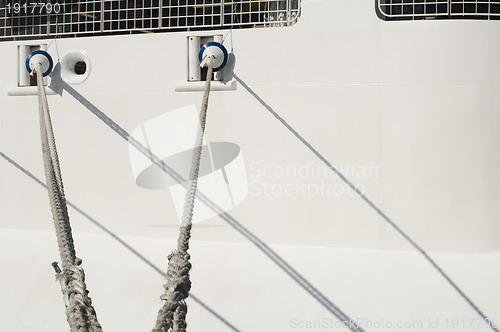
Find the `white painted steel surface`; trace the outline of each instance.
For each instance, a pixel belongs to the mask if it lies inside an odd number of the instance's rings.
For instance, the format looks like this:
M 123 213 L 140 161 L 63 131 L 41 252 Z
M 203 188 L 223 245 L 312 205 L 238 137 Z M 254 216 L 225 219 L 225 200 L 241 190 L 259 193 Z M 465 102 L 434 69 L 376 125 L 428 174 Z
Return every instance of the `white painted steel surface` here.
M 225 35 L 224 44 L 231 54 L 223 79 L 235 89 L 211 93 L 206 136 L 207 142 L 231 142 L 241 149 L 249 195 L 227 213 L 269 247 L 349 317 L 391 321 L 422 321 L 424 326 L 404 330 L 432 331 L 435 318 L 439 321 L 439 331 L 484 331 L 485 326 L 469 327 L 479 319 L 433 268 L 338 179 L 269 111 L 277 113 L 428 252 L 489 317 L 500 319 L 498 268 L 500 197 L 500 130 L 500 45 L 497 41 L 500 21 L 435 21 L 383 22 L 376 15 L 373 1 L 303 1 L 299 23 L 288 28 L 206 31 L 201 36 Z M 105 330 L 138 331 L 153 326 L 163 279 L 145 259 L 164 270 L 177 233 L 178 222 L 170 191 L 139 188 L 132 173 L 127 134 L 153 118 L 200 101 L 202 93 L 188 88 L 176 92 L 178 86 L 188 87 L 188 32 L 171 33 L 43 40 L 54 59 L 74 48 L 86 51 L 92 64 L 92 71 L 84 83 L 72 86 L 52 76 L 50 85 L 59 94 L 49 96 L 72 224 L 79 256 L 84 260 L 90 292 Z M 31 42 L 0 42 L 2 83 L 0 98 L 0 142 L 2 269 L 1 331 L 65 331 L 64 308 L 49 262 L 57 258 L 47 195 L 41 184 L 43 174 L 35 96 L 8 96 L 8 88 L 18 84 L 18 46 Z M 218 216 L 196 224 L 193 230 L 193 293 L 205 306 L 191 298 L 188 321 L 191 331 L 222 330 L 296 331 L 303 322 L 337 318 L 292 276 L 236 229 Z M 36 309 L 50 318 L 23 319 Z M 385 327 L 365 326 L 365 331 L 387 331 Z M 127 62 L 117 61 L 122 52 L 127 52 Z M 108 307 L 119 301 L 120 312 Z

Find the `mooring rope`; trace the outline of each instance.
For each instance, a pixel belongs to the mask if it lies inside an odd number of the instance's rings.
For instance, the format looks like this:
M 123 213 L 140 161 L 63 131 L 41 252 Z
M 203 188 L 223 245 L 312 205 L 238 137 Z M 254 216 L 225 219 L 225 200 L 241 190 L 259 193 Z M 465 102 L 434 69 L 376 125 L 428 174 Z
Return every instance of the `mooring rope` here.
M 102 332 L 102 330 L 86 288 L 84 271 L 81 265 L 82 261 L 76 256 L 63 185 L 59 161 L 45 89 L 42 72 L 42 65 L 38 62 L 34 69 L 37 79 L 39 106 L 40 126 L 44 166 L 49 197 L 62 264 L 62 271 L 59 267 L 57 262 L 52 263 L 56 273 L 56 279 L 60 282 L 68 321 L 72 332 Z
M 190 256 L 188 252 L 191 233 L 194 204 L 197 190 L 197 186 L 206 120 L 211 80 L 213 69 L 214 57 L 210 56 L 207 63 L 208 69 L 201 109 L 200 114 L 200 126 L 197 131 L 190 172 L 189 183 L 186 193 L 183 213 L 181 223 L 177 249 L 170 254 L 166 277 L 165 291 L 160 298 L 165 301 L 158 313 L 157 322 L 152 332 L 165 332 L 169 331 L 178 332 L 185 332 L 187 326 L 186 322 L 187 306 L 185 301 L 189 295 L 191 284 L 189 272 L 191 267 L 189 260 Z

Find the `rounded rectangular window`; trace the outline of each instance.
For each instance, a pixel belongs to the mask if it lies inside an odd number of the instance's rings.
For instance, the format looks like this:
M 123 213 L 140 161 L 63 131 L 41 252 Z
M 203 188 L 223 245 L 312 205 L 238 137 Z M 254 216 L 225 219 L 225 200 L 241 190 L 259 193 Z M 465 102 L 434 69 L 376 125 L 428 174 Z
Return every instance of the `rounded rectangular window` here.
M 394 20 L 418 20 L 441 19 L 467 19 L 490 20 L 496 20 L 500 19 L 500 2 L 489 0 L 376 0 L 376 6 L 377 14 L 381 19 L 389 21 Z
M 139 33 L 204 30 L 231 28 L 249 28 L 287 26 L 295 24 L 300 15 L 301 0 L 78 0 L 47 0 L 42 3 L 36 3 L 29 0 L 0 0 L 0 41 L 7 40 L 38 38 L 108 34 Z

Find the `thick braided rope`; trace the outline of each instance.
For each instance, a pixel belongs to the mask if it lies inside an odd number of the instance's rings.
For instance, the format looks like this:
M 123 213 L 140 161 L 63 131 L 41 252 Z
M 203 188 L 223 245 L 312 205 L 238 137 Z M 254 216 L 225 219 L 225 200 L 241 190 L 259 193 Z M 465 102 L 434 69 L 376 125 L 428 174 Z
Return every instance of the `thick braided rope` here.
M 86 289 L 84 272 L 81 266 L 81 260 L 76 258 L 76 256 L 69 218 L 58 157 L 43 79 L 41 65 L 39 62 L 34 70 L 37 77 L 41 139 L 45 173 L 50 202 L 63 269 L 61 272 L 57 263 L 53 263 L 56 274 L 56 278 L 60 281 L 66 308 L 67 319 L 72 332 L 102 332 L 101 328 Z
M 152 332 L 166 332 L 171 330 L 174 332 L 185 332 L 187 326 L 186 322 L 187 306 L 185 301 L 189 295 L 191 284 L 189 273 L 191 266 L 189 261 L 190 257 L 188 253 L 192 224 L 192 219 L 198 179 L 206 120 L 214 58 L 211 56 L 207 64 L 208 68 L 206 81 L 200 114 L 200 126 L 197 133 L 189 177 L 190 181 L 186 193 L 183 213 L 178 241 L 178 247 L 169 257 L 169 261 L 166 276 L 167 281 L 164 286 L 165 292 L 160 298 L 165 301 L 162 307 L 159 311 L 156 324 Z

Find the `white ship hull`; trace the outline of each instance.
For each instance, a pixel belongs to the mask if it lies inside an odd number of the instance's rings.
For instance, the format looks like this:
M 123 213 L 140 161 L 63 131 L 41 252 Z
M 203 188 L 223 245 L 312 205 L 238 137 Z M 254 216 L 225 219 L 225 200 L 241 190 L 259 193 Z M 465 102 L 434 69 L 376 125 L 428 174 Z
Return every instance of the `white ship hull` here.
M 59 259 L 43 172 L 36 95 L 26 96 L 18 85 L 18 45 L 49 44 L 48 51 L 55 60 L 73 48 L 86 51 L 93 66 L 85 83 L 72 85 L 51 77 L 49 99 L 78 257 L 82 257 L 89 290 L 101 323 L 105 331 L 144 331 L 153 327 L 160 300 L 167 255 L 174 249 L 179 226 L 172 189 L 145 189 L 138 184 L 128 135 L 153 119 L 193 104 L 199 109 L 202 94 L 197 83 L 187 82 L 187 36 L 225 35 L 224 44 L 232 56 L 210 97 L 206 141 L 235 143 L 244 166 L 228 185 L 233 202 L 226 215 L 206 218 L 194 224 L 191 249 L 193 285 L 188 303 L 188 327 L 190 331 L 238 331 L 355 330 L 349 321 L 362 331 L 484 331 L 492 328 L 443 276 L 372 207 L 376 206 L 427 252 L 468 298 L 497 325 L 500 318 L 499 254 L 500 176 L 499 130 L 500 80 L 500 22 L 453 20 L 383 22 L 375 13 L 373 1 L 303 1 L 299 21 L 291 27 L 70 38 L 4 42 L 0 43 L 2 83 L 0 98 L 0 160 L 2 215 L 1 222 L 0 331 L 68 331 L 63 304 L 50 262 Z M 324 163 L 326 159 L 371 201 L 371 207 Z M 236 203 L 234 190 L 242 190 L 243 199 Z M 163 134 L 144 131 L 160 140 Z M 165 146 L 178 144 L 167 140 Z

